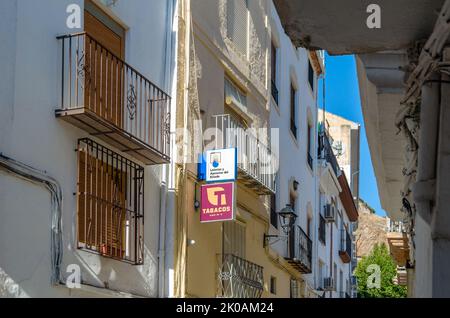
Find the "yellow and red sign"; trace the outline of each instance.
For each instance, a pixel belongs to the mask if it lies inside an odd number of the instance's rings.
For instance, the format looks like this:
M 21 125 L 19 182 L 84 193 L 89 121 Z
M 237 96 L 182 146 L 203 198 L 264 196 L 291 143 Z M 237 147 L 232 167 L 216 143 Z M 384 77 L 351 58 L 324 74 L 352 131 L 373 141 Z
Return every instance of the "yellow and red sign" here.
M 200 221 L 203 223 L 229 221 L 234 220 L 235 214 L 235 186 L 234 182 L 226 183 L 208 184 L 201 186 L 201 194 Z

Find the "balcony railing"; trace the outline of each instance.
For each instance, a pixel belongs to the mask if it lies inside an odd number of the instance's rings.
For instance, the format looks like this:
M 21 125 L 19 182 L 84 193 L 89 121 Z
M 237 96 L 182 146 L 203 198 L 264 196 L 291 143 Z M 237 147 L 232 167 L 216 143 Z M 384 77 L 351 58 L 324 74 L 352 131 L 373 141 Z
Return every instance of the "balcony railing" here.
M 319 221 L 319 240 L 324 244 L 326 244 L 326 221 L 324 217 L 320 214 Z
M 294 242 L 288 242 L 289 246 L 289 254 L 287 258 L 288 262 L 300 272 L 306 274 L 312 273 L 312 241 L 304 231 L 298 226 L 296 226 L 292 238 Z
M 260 298 L 264 289 L 263 267 L 244 259 L 231 254 L 219 255 L 218 295 L 218 297 L 225 298 Z
M 323 132 L 319 134 L 319 154 L 318 158 L 323 159 L 330 163 L 331 166 L 336 176 L 338 176 L 340 172 L 340 168 L 337 160 L 335 156 L 330 142 L 328 137 L 326 133 Z
M 257 193 L 261 195 L 269 195 L 275 193 L 275 179 L 277 160 L 276 156 L 272 152 L 270 148 L 260 141 L 254 129 L 247 129 L 230 115 L 226 114 L 222 115 L 214 116 L 215 120 L 216 134 L 217 141 L 216 146 L 219 148 L 237 148 L 239 175 L 239 179 L 248 187 L 252 189 Z
M 347 292 L 341 291 L 339 296 L 341 297 L 339 298 L 352 298 L 349 292 Z
M 135 69 L 101 45 L 98 41 L 86 33 L 79 33 L 57 37 L 61 43 L 61 100 L 55 115 L 99 138 L 120 150 L 128 153 L 146 164 L 158 164 L 170 162 L 169 140 L 170 128 L 170 97 Z
M 335 281 L 333 277 L 325 277 L 322 282 L 322 286 L 321 286 L 323 290 L 328 291 L 335 291 L 336 289 Z
M 352 254 L 352 241 L 351 237 L 347 231 L 343 229 L 341 231 L 341 237 L 339 250 L 339 254 L 341 258 L 344 263 L 350 263 Z
M 274 100 L 277 105 L 279 104 L 279 92 L 275 82 L 272 79 L 271 84 L 271 90 L 272 96 Z

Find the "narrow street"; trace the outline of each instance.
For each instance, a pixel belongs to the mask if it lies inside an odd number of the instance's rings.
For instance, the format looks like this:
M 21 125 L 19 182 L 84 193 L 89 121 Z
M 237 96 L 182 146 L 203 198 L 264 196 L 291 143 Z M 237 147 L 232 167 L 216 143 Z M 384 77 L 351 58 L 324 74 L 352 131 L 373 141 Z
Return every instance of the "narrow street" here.
M 0 298 L 142 298 L 158 300 L 157 307 L 172 299 L 170 307 L 176 313 L 253 312 L 277 313 L 284 304 L 335 299 L 341 304 L 372 299 L 450 298 L 450 176 L 450 126 L 445 124 L 450 117 L 447 86 L 450 82 L 450 0 L 314 0 L 0 0 L 0 8 L 0 284 Z

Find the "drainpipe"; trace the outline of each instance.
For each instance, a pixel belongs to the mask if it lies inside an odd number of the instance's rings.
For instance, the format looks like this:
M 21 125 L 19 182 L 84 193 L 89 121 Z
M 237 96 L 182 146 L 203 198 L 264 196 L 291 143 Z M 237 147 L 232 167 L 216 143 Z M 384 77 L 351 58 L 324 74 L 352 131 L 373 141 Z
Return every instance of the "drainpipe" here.
M 166 212 L 167 185 L 168 173 L 169 169 L 167 169 L 167 165 L 162 166 L 162 178 L 160 194 L 160 212 L 159 245 L 159 250 L 158 254 L 159 260 L 158 290 L 158 294 L 161 299 L 165 297 L 165 261 L 165 247 L 166 225 Z
M 437 140 L 439 125 L 440 101 L 440 75 L 436 73 L 431 76 L 429 80 L 425 82 L 422 88 L 422 103 L 420 117 L 420 127 L 421 125 L 419 140 L 420 144 L 418 158 L 417 182 L 413 185 L 413 193 L 418 213 L 427 224 L 431 224 L 431 205 L 435 195 L 436 171 Z
M 333 257 L 333 223 L 330 223 L 330 277 L 333 277 L 333 279 L 337 279 L 333 276 L 334 274 Z M 333 291 L 330 291 L 330 298 L 333 298 Z M 336 285 L 336 282 L 333 283 Z
M 316 162 L 315 169 L 314 177 L 315 188 L 314 195 L 315 205 L 316 209 L 314 213 L 314 238 L 313 242 L 316 242 L 314 250 L 315 250 L 315 255 L 314 268 L 315 266 L 314 275 L 314 289 L 317 290 L 319 289 L 321 282 L 317 282 L 316 277 L 321 277 L 318 274 L 319 267 L 318 263 L 319 259 L 318 228 L 318 219 L 321 207 L 320 205 L 319 190 L 320 185 L 319 180 L 320 179 L 318 165 L 318 139 L 318 133 L 319 135 L 318 126 L 319 117 L 318 106 L 318 99 L 319 93 L 317 88 L 315 94 L 316 111 L 315 134 L 315 145 L 313 154 L 314 156 L 314 161 Z M 325 96 L 324 92 L 325 86 L 324 82 L 325 80 L 325 72 L 323 72 L 318 79 L 318 82 L 320 78 L 323 82 L 323 111 L 325 111 Z M 319 87 L 319 85 L 316 86 Z

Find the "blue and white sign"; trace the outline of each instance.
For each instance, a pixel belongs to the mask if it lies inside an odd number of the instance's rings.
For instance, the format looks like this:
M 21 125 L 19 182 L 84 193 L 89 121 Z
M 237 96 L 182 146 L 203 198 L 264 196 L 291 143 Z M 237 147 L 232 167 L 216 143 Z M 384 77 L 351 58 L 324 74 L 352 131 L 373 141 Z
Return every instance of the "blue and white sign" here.
M 216 182 L 235 181 L 237 178 L 237 148 L 229 148 L 231 149 L 212 150 L 206 152 L 206 182 Z

